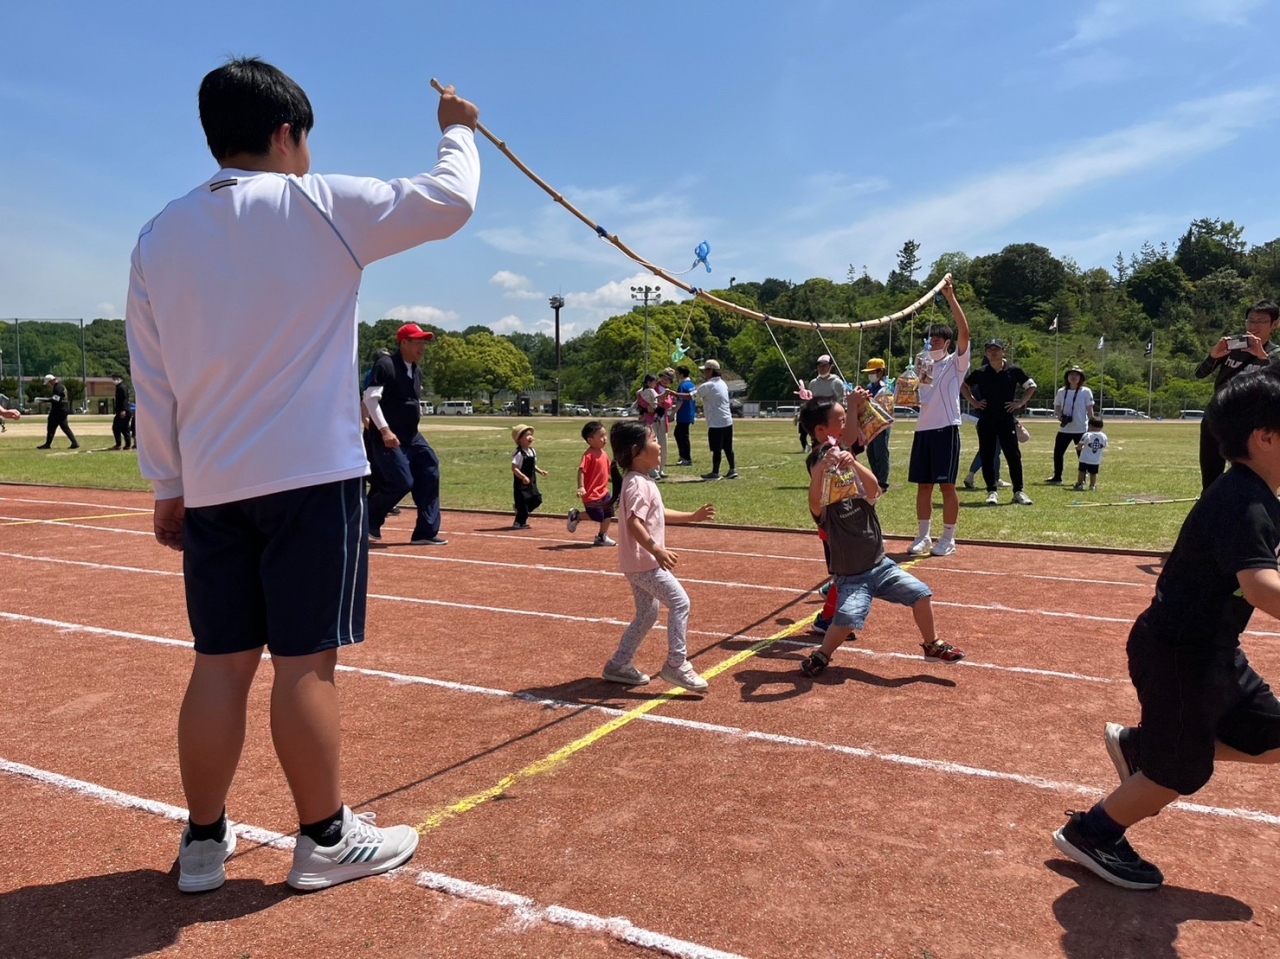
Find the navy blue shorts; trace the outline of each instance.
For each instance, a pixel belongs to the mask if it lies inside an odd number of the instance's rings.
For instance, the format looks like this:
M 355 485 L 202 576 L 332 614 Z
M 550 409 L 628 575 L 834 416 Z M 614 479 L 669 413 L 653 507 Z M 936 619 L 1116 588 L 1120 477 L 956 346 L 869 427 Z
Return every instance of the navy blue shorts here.
M 214 656 L 267 647 L 273 656 L 303 656 L 364 640 L 368 568 L 368 520 L 361 477 L 185 511 L 183 560 L 188 614 L 197 652 Z
M 601 522 L 614 517 L 615 511 L 612 494 L 608 494 L 601 500 L 584 503 L 586 513 L 589 518 L 597 522 Z
M 959 426 L 949 426 L 932 430 L 918 431 L 914 434 L 908 470 L 908 481 L 913 484 L 932 485 L 955 485 L 959 471 L 960 445 Z

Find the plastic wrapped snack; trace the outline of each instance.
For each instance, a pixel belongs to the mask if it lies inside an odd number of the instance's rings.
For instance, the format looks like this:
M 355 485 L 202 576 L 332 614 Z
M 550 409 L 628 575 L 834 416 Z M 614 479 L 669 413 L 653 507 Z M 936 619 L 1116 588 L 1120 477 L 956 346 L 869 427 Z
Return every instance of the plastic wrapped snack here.
M 824 474 L 822 492 L 822 505 L 826 506 L 853 497 L 866 497 L 866 491 L 855 471 L 850 470 L 846 472 L 837 472 L 829 471 Z
M 893 425 L 895 421 L 891 413 L 884 408 L 876 398 L 866 402 L 862 407 L 858 415 L 858 420 L 864 443 L 868 444 L 886 429 Z
M 909 365 L 899 376 L 895 382 L 894 392 L 895 396 L 895 405 L 905 407 L 917 407 L 919 403 L 919 389 L 920 381 L 918 373 L 913 365 Z

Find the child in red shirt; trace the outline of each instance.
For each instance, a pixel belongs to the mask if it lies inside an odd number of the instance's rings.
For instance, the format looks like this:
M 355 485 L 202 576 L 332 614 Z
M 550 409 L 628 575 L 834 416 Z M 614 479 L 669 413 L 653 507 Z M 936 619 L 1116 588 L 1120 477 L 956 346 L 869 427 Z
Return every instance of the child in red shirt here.
M 602 547 L 618 545 L 608 534 L 614 515 L 614 504 L 611 489 L 611 465 L 609 457 L 604 448 L 607 441 L 607 431 L 600 421 L 590 421 L 582 428 L 582 436 L 589 446 L 582 458 L 578 472 L 578 495 L 583 502 L 586 515 L 599 523 L 599 530 L 592 545 Z M 569 511 L 567 526 L 569 532 L 575 532 L 582 513 L 575 508 Z

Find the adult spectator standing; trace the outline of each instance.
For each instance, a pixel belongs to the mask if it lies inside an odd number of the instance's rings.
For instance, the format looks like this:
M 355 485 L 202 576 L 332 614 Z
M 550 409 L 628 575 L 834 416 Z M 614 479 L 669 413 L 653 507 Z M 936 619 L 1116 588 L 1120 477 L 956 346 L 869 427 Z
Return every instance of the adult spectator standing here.
M 398 351 L 378 359 L 371 372 L 370 384 L 363 394 L 363 404 L 369 416 L 368 432 L 373 434 L 366 445 L 372 456 L 371 465 L 379 477 L 377 487 L 369 494 L 369 539 L 380 540 L 384 519 L 406 494 L 411 493 L 418 514 L 409 545 L 447 546 L 447 540 L 440 538 L 439 461 L 434 451 L 419 431 L 422 384 L 420 365 L 427 344 L 434 335 L 415 324 L 405 324 L 397 330 Z
M 132 438 L 130 428 L 131 407 L 128 388 L 124 385 L 122 376 L 118 373 L 111 376 L 115 387 L 114 409 L 112 421 L 112 432 L 115 443 L 113 450 L 130 450 L 132 446 Z
M 867 447 L 868 465 L 875 476 L 883 493 L 889 489 L 890 460 L 889 455 L 889 444 L 891 428 L 887 428 L 874 438 Z M 862 372 L 868 375 L 867 391 L 873 399 L 886 389 L 887 366 L 884 358 L 872 358 Z
M 1053 475 L 1045 482 L 1049 485 L 1061 485 L 1064 467 L 1064 454 L 1068 447 L 1077 444 L 1088 429 L 1089 420 L 1094 414 L 1094 398 L 1091 390 L 1084 385 L 1085 377 L 1083 370 L 1076 365 L 1064 373 L 1063 386 L 1057 390 L 1054 402 L 1055 415 L 1059 418 L 1060 428 L 1056 436 L 1053 457 Z
M 49 450 L 56 432 L 60 428 L 70 441 L 70 449 L 78 449 L 79 445 L 69 425 L 69 414 L 70 410 L 69 399 L 66 388 L 59 378 L 51 374 L 46 374 L 44 378 L 45 385 L 52 383 L 52 392 L 48 417 L 46 443 L 36 448 Z
M 1246 313 L 1246 347 L 1242 349 L 1230 349 L 1229 344 L 1234 337 L 1224 336 L 1195 371 L 1196 377 L 1202 379 L 1214 374 L 1214 395 L 1231 379 L 1248 369 L 1280 362 L 1280 344 L 1270 341 L 1280 319 L 1280 306 L 1268 299 L 1252 305 Z M 1200 428 L 1199 459 L 1203 491 L 1224 472 L 1225 464 L 1217 442 L 1203 419 Z
M 970 332 L 967 320 L 948 279 L 942 291 L 949 304 L 956 323 L 955 331 L 943 324 L 932 324 L 926 332 L 929 342 L 930 371 L 922 378 L 919 390 L 919 410 L 908 469 L 908 481 L 917 484 L 918 537 L 907 550 L 914 555 L 929 553 L 941 556 L 955 554 L 955 537 L 960 505 L 955 486 L 959 470 L 961 416 L 959 402 L 963 379 L 970 366 Z M 932 536 L 933 487 L 940 485 L 943 499 L 943 535 L 934 543 Z
M 708 442 L 712 457 L 712 470 L 701 477 L 706 481 L 717 481 L 721 479 L 720 468 L 722 452 L 730 469 L 724 479 L 736 479 L 740 477 L 736 470 L 733 443 L 733 426 L 729 390 L 721 375 L 721 368 L 718 361 L 710 359 L 703 363 L 704 382 L 697 387 L 696 393 L 702 403 L 708 429 Z
M 0 392 L 0 433 L 7 432 L 7 427 L 4 420 L 11 419 L 16 420 L 20 419 L 20 412 L 11 409 L 11 403 L 10 398 L 6 395 Z
M 1016 412 L 1023 409 L 1038 387 L 1035 381 L 1020 367 L 1006 363 L 1004 341 L 993 339 L 987 342 L 985 349 L 986 364 L 970 372 L 964 384 L 964 396 L 977 411 L 977 429 L 983 476 L 988 493 L 987 504 L 996 506 L 999 502 L 995 466 L 997 444 L 1004 455 L 1014 491 L 1013 504 L 1032 505 L 1032 501 L 1025 492 L 1021 453 L 1017 432 Z
M 677 404 L 674 434 L 678 449 L 678 460 L 676 466 L 692 466 L 689 429 L 696 419 L 696 388 L 691 377 L 691 369 L 687 366 L 682 365 L 675 368 L 679 378 L 679 383 L 672 400 Z
M 244 744 L 248 695 L 266 646 L 272 654 L 271 737 L 295 802 L 300 828 L 288 883 L 313 890 L 395 868 L 412 856 L 418 837 L 412 827 L 375 828 L 372 814 L 355 815 L 341 800 L 339 702 L 334 678 L 338 647 L 363 641 L 367 587 L 367 517 L 362 485 L 368 467 L 361 441 L 359 412 L 348 391 L 356 381 L 357 301 L 362 270 L 372 262 L 456 232 L 474 211 L 479 179 L 475 107 L 445 89 L 437 114 L 443 134 L 432 172 L 394 181 L 309 174 L 312 108 L 302 88 L 276 68 L 255 58 L 233 60 L 204 77 L 199 94 L 200 117 L 210 150 L 221 167 L 209 180 L 169 205 L 143 228 L 132 257 L 126 324 L 142 445 L 139 467 L 155 488 L 154 531 L 159 543 L 183 552 L 184 580 L 196 658 L 178 722 L 179 765 L 190 817 L 179 850 L 178 889 L 192 893 L 216 889 L 225 881 L 224 862 L 236 849 L 224 806 Z
M 832 372 L 833 362 L 831 355 L 824 354 L 816 359 L 817 374 L 808 384 L 814 400 L 845 403 L 846 384 Z M 811 438 L 799 419 L 798 411 L 796 418 L 802 451 L 807 450 L 808 443 Z

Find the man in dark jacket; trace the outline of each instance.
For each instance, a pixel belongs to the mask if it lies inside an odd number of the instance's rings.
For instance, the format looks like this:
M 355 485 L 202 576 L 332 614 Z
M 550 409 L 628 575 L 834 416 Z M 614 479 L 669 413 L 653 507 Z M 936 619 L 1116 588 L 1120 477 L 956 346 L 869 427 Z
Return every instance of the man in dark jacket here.
M 40 449 L 50 449 L 56 430 L 61 428 L 70 441 L 70 449 L 78 449 L 79 445 L 74 434 L 70 428 L 68 420 L 70 409 L 67 391 L 61 380 L 52 374 L 45 374 L 44 383 L 52 385 L 51 407 L 48 415 L 46 443 L 36 447 Z

